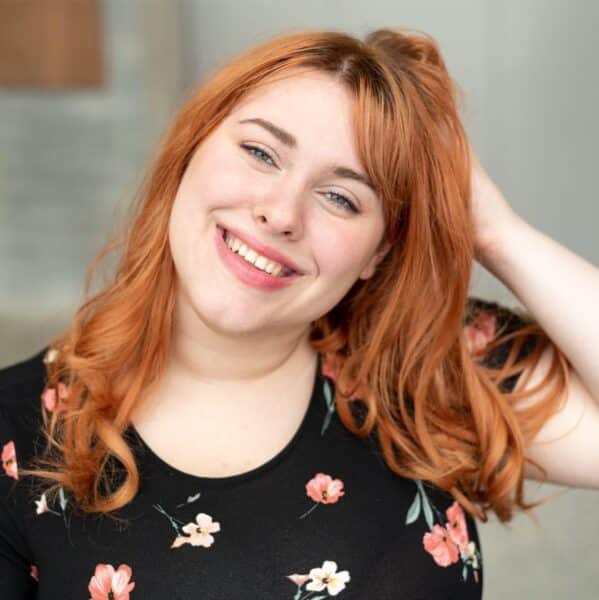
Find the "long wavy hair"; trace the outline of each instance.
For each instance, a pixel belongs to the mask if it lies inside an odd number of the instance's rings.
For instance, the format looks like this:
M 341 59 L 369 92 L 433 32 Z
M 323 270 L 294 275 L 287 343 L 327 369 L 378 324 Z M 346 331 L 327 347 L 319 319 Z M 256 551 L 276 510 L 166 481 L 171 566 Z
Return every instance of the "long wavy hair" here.
M 50 342 L 56 358 L 46 364 L 46 389 L 69 388 L 64 410 L 42 411 L 46 449 L 22 472 L 52 483 L 46 491 L 51 497 L 61 486 L 72 493 L 83 512 L 108 514 L 132 501 L 139 488 L 139 474 L 133 452 L 123 435 L 138 400 L 153 389 L 163 374 L 169 353 L 177 277 L 168 243 L 168 222 L 176 191 L 194 151 L 245 95 L 265 83 L 293 76 L 297 68 L 318 69 L 347 87 L 353 100 L 354 133 L 360 160 L 382 199 L 385 223 L 384 239 L 393 245 L 370 280 L 358 280 L 334 308 L 311 324 L 310 342 L 335 372 L 336 404 L 339 417 L 346 428 L 361 438 L 375 432 L 387 466 L 400 476 L 428 481 L 448 492 L 473 516 L 486 522 L 488 509 L 494 511 L 502 522 L 511 519 L 515 505 L 527 511 L 540 503 L 527 504 L 522 496 L 525 447 L 557 408 L 567 385 L 567 358 L 557 350 L 548 376 L 555 383 L 535 406 L 516 410 L 515 403 L 527 394 L 502 392 L 498 383 L 536 361 L 550 340 L 535 321 L 511 335 L 512 349 L 502 367 L 494 370 L 474 359 L 465 342 L 464 322 L 474 258 L 469 146 L 458 112 L 461 91 L 449 75 L 435 40 L 420 31 L 384 28 L 371 32 L 362 40 L 338 31 L 308 30 L 281 35 L 252 48 L 215 71 L 188 98 L 169 126 L 135 197 L 123 228 L 108 241 L 88 268 L 83 301 L 66 330 Z M 89 293 L 98 265 L 107 255 L 119 250 L 115 273 L 98 293 Z M 523 343 L 532 336 L 539 342 L 523 361 L 516 359 Z M 492 345 L 504 343 L 507 336 L 499 336 Z

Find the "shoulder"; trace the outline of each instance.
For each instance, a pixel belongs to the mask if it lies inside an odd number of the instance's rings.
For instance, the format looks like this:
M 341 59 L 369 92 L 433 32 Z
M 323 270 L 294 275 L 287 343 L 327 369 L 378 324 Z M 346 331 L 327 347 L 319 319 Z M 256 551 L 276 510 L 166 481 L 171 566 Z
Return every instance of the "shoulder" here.
M 10 597 L 33 597 L 35 575 L 31 565 L 34 561 L 32 548 L 29 543 L 27 520 L 32 509 L 30 480 L 25 485 L 21 470 L 28 465 L 29 459 L 35 454 L 41 417 L 41 396 L 45 383 L 45 365 L 43 361 L 47 349 L 45 348 L 29 358 L 0 369 L 0 447 L 2 466 L 0 470 L 0 579 L 8 586 L 7 590 Z
M 10 470 L 17 464 L 16 453 L 23 458 L 31 455 L 41 421 L 41 395 L 44 389 L 46 378 L 44 359 L 48 348 L 44 348 L 31 357 L 0 369 L 0 445 L 4 473 L 8 475 L 15 472 Z
M 30 381 L 34 378 L 45 375 L 45 368 L 44 359 L 49 349 L 48 347 L 44 347 L 34 354 L 25 359 L 1 368 L 0 369 L 0 392 L 12 386 L 25 384 L 25 382 Z
M 0 368 L 0 410 L 8 414 L 21 414 L 29 410 L 33 396 L 39 397 L 44 388 L 46 375 L 44 360 L 48 348 L 44 348 L 25 360 Z

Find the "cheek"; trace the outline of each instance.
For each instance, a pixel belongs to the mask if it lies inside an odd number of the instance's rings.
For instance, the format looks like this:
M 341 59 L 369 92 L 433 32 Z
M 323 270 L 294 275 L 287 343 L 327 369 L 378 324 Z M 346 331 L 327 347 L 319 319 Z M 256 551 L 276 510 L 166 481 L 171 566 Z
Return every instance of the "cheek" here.
M 197 154 L 193 158 L 181 182 L 181 211 L 187 213 L 191 217 L 197 217 L 214 209 L 238 206 L 246 199 L 248 194 L 254 187 L 244 168 L 229 146 L 224 146 L 220 140 L 215 139 L 208 145 L 199 149 Z
M 346 231 L 328 231 L 326 235 L 319 236 L 315 243 L 318 250 L 316 258 L 321 275 L 333 278 L 339 278 L 350 281 L 357 278 L 372 252 L 371 245 L 368 238 L 358 232 L 357 228 L 353 232 L 351 227 Z

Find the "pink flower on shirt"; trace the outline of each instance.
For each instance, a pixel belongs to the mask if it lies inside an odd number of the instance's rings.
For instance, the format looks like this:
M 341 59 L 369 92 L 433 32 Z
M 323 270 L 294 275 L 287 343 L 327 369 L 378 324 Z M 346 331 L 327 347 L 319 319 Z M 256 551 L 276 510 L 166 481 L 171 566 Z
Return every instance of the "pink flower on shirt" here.
M 315 501 L 320 503 L 327 504 L 336 503 L 345 493 L 343 490 L 344 484 L 341 479 L 334 479 L 329 475 L 322 473 L 317 473 L 312 479 L 307 482 L 306 487 L 307 495 Z
M 16 451 L 14 441 L 11 440 L 3 446 L 1 458 L 3 467 L 6 474 L 7 475 L 17 480 L 18 478 L 18 468 L 16 455 Z
M 433 511 L 442 519 L 442 514 L 434 505 L 429 497 L 421 480 L 416 480 L 417 493 L 406 514 L 406 524 L 415 523 L 423 513 L 429 530 L 422 538 L 425 551 L 431 555 L 437 565 L 446 567 L 461 560 L 463 564 L 462 579 L 466 582 L 469 572 L 467 567 L 471 568 L 475 582 L 479 582 L 479 570 L 481 566 L 481 557 L 475 543 L 469 540 L 466 515 L 456 500 L 445 511 L 447 520 L 444 527 L 441 523 L 434 523 Z
M 425 533 L 423 537 L 423 544 L 426 551 L 430 553 L 437 564 L 441 566 L 445 567 L 458 561 L 460 555 L 457 547 L 452 540 L 447 529 L 435 523 L 431 532 Z
M 461 552 L 468 546 L 469 540 L 465 515 L 460 505 L 455 501 L 446 511 L 448 521 L 446 524 L 446 528 L 452 540 L 458 547 Z
M 63 382 L 59 382 L 56 388 L 46 388 L 41 395 L 44 407 L 50 412 L 60 412 L 66 410 L 67 406 L 66 400 L 68 399 L 69 391 L 68 387 Z
M 336 380 L 336 374 L 332 366 L 326 361 L 326 357 L 324 355 L 322 358 L 321 369 L 322 376 L 323 375 L 327 377 L 328 377 L 334 381 Z
M 288 577 L 287 578 L 297 585 L 300 586 L 310 579 L 310 575 L 308 574 L 301 574 L 295 573 L 291 575 L 286 576 Z
M 315 503 L 309 510 L 302 514 L 299 518 L 304 518 L 321 504 L 332 504 L 337 502 L 345 493 L 343 490 L 344 484 L 341 479 L 334 479 L 329 475 L 319 472 L 305 484 L 306 493 Z
M 465 326 L 464 328 L 468 350 L 473 354 L 479 354 L 487 345 L 491 341 L 495 338 L 496 330 L 496 315 L 489 312 L 482 311 L 476 314 L 469 325 Z
M 132 574 L 131 568 L 125 564 L 121 564 L 116 571 L 111 564 L 98 564 L 88 586 L 88 590 L 92 596 L 91 600 L 129 600 L 131 591 L 135 588 L 135 583 L 130 581 Z

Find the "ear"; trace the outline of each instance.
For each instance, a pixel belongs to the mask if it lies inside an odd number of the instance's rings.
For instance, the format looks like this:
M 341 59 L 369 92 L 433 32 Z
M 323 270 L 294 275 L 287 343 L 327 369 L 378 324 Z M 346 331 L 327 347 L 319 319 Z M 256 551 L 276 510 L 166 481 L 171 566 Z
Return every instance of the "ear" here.
M 391 248 L 391 243 L 387 241 L 383 245 L 373 256 L 369 261 L 360 274 L 359 277 L 361 279 L 367 280 L 374 274 L 378 265 L 383 259 Z

